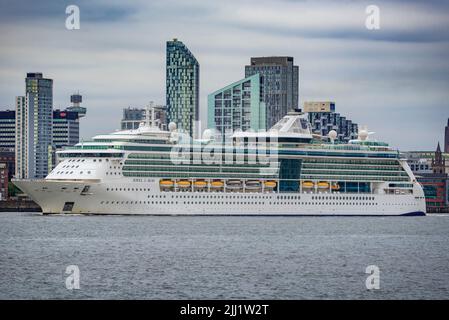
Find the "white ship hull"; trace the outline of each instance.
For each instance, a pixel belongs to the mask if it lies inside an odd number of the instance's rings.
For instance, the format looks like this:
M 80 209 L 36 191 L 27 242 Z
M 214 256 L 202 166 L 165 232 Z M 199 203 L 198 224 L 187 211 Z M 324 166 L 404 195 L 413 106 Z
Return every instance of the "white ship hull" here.
M 137 129 L 96 136 L 89 142 L 84 142 L 58 152 L 60 161 L 44 180 L 14 180 L 15 184 L 41 206 L 44 214 L 72 213 L 77 214 L 166 215 L 253 215 L 348 216 L 425 215 L 425 200 L 423 191 L 404 159 L 398 157 L 398 152 L 389 148 L 387 144 L 363 139 L 347 144 L 329 144 L 312 142 L 313 137 L 305 115 L 293 113 L 286 116 L 265 133 L 242 132 L 233 136 L 233 142 L 223 146 L 212 139 L 191 143 L 190 137 L 181 139 L 174 127 L 170 132 L 143 125 Z
M 122 179 L 116 182 L 53 180 L 19 180 L 13 181 L 17 186 L 31 197 L 41 207 L 44 214 L 57 214 L 62 213 L 89 214 L 148 215 L 250 215 L 259 216 L 268 215 L 272 216 L 281 215 L 306 216 L 388 216 L 411 215 L 425 215 L 425 202 L 421 187 L 417 185 L 413 194 L 354 194 L 346 193 L 342 194 L 330 193 L 281 193 L 273 192 L 269 193 L 229 192 L 161 192 L 155 179 L 150 182 L 136 182 L 131 179 Z M 88 192 L 82 192 L 86 185 L 90 186 Z

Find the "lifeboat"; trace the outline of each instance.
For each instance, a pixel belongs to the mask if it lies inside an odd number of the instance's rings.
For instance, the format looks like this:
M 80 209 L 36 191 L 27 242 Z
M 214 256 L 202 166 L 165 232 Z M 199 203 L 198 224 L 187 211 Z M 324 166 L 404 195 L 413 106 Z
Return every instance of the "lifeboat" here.
M 264 184 L 265 187 L 268 188 L 272 188 L 276 187 L 277 184 L 276 181 L 266 181 Z
M 233 180 L 228 180 L 226 184 L 226 187 L 230 189 L 236 189 L 241 188 L 242 184 L 243 183 L 239 180 L 235 180 L 237 179 Z
M 190 186 L 191 184 L 191 182 L 187 180 L 181 180 L 177 182 L 177 186 L 182 188 L 186 188 Z
M 214 188 L 222 188 L 224 185 L 223 181 L 219 180 L 215 180 L 211 182 L 211 187 Z
M 250 180 L 245 183 L 245 188 L 249 190 L 256 190 L 260 189 L 261 185 L 261 182 L 257 180 Z
M 314 183 L 311 181 L 305 181 L 302 183 L 302 187 L 305 188 L 312 188 L 314 187 Z
M 162 179 L 164 180 L 160 180 L 160 186 L 165 187 L 172 187 L 174 183 L 172 180 L 166 179 Z
M 321 181 L 317 184 L 318 188 L 329 188 L 329 186 L 330 186 L 328 182 L 322 181 Z
M 198 180 L 194 182 L 194 186 L 198 188 L 203 188 L 207 186 L 207 182 L 203 180 Z
M 261 183 L 260 181 L 256 180 L 251 180 L 247 181 L 245 185 L 248 187 L 260 187 Z

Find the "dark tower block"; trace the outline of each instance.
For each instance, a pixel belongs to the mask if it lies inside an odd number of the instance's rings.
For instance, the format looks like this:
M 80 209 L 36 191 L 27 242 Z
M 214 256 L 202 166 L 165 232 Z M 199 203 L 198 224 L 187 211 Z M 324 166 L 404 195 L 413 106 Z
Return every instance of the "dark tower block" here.
M 445 136 L 444 147 L 444 151 L 445 153 L 449 153 L 449 120 L 448 118 L 448 122 L 445 128 Z

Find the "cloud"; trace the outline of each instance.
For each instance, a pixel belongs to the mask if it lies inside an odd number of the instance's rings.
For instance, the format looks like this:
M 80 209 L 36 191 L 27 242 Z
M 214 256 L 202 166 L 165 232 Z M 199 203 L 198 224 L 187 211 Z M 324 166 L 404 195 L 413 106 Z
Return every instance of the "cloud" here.
M 378 136 L 403 149 L 433 149 L 436 141 L 441 140 L 448 113 L 446 104 L 449 99 L 448 19 L 449 7 L 445 2 L 434 1 L 426 3 L 414 1 L 376 1 L 381 11 L 381 30 L 369 31 L 364 26 L 366 1 L 225 1 L 176 0 L 160 1 L 134 1 L 129 3 L 117 0 L 75 1 L 81 12 L 81 29 L 72 31 L 65 30 L 65 2 L 44 0 L 32 2 L 2 0 L 0 14 L 0 106 L 13 108 L 14 96 L 23 94 L 25 72 L 39 71 L 54 79 L 54 107 L 66 107 L 70 94 L 79 89 L 89 113 L 82 121 L 81 129 L 83 138 L 117 129 L 123 108 L 129 106 L 143 106 L 151 100 L 165 104 L 165 42 L 175 36 L 187 45 L 201 63 L 201 118 L 205 122 L 207 109 L 206 94 L 244 77 L 244 65 L 248 63 L 251 56 L 290 55 L 300 67 L 300 93 L 302 101 L 312 99 L 330 99 L 336 102 L 337 110 L 357 122 L 368 125 Z M 408 132 L 415 126 L 419 128 L 412 137 L 397 132 Z
M 123 4 L 123 2 L 98 0 L 97 1 L 81 0 L 69 1 L 71 2 L 48 0 L 41 0 L 32 2 L 25 0 L 2 0 L 0 16 L 3 21 L 19 23 L 26 21 L 31 22 L 44 21 L 50 19 L 60 19 L 65 20 L 64 16 L 67 5 L 76 5 L 82 8 L 82 18 L 87 21 L 96 22 L 102 21 L 107 22 L 123 20 L 129 17 L 135 13 L 138 8 Z

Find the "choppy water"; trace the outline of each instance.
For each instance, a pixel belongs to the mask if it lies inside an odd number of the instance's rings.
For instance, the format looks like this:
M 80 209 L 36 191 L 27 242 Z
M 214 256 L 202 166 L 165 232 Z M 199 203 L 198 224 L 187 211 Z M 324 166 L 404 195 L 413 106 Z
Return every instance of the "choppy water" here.
M 323 299 L 347 299 L 351 298 L 374 299 L 449 298 L 449 216 L 364 218 L 360 217 L 221 217 L 49 216 L 27 213 L 0 213 L 0 298 L 7 299 L 65 298 L 160 299 Z M 368 291 L 365 286 L 367 265 L 377 265 L 380 269 L 380 289 Z M 80 270 L 80 290 L 67 290 L 65 283 L 67 265 L 77 265 Z

